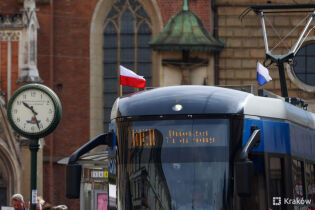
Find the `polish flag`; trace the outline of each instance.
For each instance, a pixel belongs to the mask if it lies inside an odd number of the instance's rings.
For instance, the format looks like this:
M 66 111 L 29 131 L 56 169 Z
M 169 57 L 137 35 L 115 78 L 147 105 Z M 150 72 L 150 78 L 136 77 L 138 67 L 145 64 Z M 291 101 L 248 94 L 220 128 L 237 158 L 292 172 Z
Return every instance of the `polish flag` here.
M 120 66 L 120 85 L 122 85 L 132 87 L 141 88 L 145 88 L 146 82 L 146 81 L 143 76 L 138 75 L 132 71 L 122 66 Z

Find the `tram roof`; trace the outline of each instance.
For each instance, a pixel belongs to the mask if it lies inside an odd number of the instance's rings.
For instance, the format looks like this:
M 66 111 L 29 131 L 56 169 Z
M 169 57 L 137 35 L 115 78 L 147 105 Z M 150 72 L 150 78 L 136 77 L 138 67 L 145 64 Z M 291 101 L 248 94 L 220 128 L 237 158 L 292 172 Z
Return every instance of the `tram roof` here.
M 113 110 L 118 108 L 119 115 L 123 117 L 159 115 L 200 114 L 244 114 L 248 116 L 264 117 L 280 119 L 292 121 L 305 126 L 315 129 L 315 115 L 302 109 L 292 105 L 280 99 L 256 96 L 252 94 L 232 89 L 212 86 L 199 86 L 190 85 L 186 86 L 175 86 L 163 87 L 131 94 L 123 97 L 116 100 Z M 113 119 L 115 114 L 110 117 Z

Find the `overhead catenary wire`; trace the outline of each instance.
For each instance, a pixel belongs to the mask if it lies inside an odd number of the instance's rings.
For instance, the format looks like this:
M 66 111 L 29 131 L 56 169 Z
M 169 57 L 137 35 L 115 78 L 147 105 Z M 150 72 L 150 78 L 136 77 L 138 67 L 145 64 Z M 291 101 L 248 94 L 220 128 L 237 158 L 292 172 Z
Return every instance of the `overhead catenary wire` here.
M 250 11 L 254 11 L 256 14 L 260 13 L 264 14 L 273 13 L 297 13 L 306 12 L 306 13 L 314 12 L 314 10 L 299 10 L 301 9 L 314 8 L 315 10 L 315 4 L 296 4 L 292 5 L 278 4 L 268 4 L 264 5 L 254 5 L 245 9 L 241 14 L 239 17 L 241 23 L 243 19 Z M 312 15 L 315 14 L 313 13 L 313 14 L 309 14 L 300 21 L 287 35 L 282 38 L 271 22 L 270 22 L 268 18 L 266 19 L 274 32 L 278 37 L 281 40 L 269 51 L 271 52 L 279 46 L 285 40 L 308 18 Z M 286 47 L 289 51 L 291 50 L 289 45 L 287 44 L 286 43 Z M 279 9 L 277 10 L 272 10 L 274 9 Z
M 307 37 L 308 37 L 309 34 L 315 27 L 314 25 L 310 30 L 309 28 L 308 34 L 307 32 L 306 37 L 305 35 L 302 41 L 298 46 L 296 52 L 294 52 L 294 57 L 299 50 L 302 45 Z
M 275 49 L 286 39 L 302 24 L 311 14 L 308 15 L 301 20 L 289 33 L 288 31 L 288 34 L 282 38 L 281 37 L 274 27 L 272 23 L 268 20 L 268 17 L 267 20 L 268 22 L 274 31 L 277 35 L 280 40 L 270 51 L 272 52 Z M 289 50 L 291 49 L 286 48 Z

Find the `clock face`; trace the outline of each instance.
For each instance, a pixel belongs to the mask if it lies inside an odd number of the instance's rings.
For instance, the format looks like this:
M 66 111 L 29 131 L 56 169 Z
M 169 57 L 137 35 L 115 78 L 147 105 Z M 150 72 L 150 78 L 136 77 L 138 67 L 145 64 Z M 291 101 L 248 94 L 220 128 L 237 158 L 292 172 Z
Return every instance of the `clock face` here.
M 10 100 L 8 107 L 8 115 L 9 121 L 15 130 L 22 135 L 28 137 L 32 136 L 37 137 L 42 137 L 52 131 L 56 126 L 56 122 L 58 125 L 60 115 L 60 111 L 57 103 L 56 102 L 56 96 L 50 92 L 44 89 L 38 88 L 38 86 L 42 88 L 42 85 L 38 85 L 32 88 L 34 86 L 29 85 L 29 88 L 25 88 L 21 91 L 17 91 Z

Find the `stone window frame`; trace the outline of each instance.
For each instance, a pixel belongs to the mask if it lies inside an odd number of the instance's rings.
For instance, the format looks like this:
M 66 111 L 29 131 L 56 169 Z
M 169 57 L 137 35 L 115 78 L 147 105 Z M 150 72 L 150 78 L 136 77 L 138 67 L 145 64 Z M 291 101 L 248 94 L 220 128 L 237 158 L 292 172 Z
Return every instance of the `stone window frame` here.
M 103 31 L 107 15 L 112 7 L 113 3 L 117 0 L 98 0 L 93 13 L 91 21 L 90 32 L 90 136 L 91 138 L 99 134 L 104 132 L 103 128 L 104 115 L 103 108 L 104 103 L 103 90 Z M 163 29 L 163 24 L 162 17 L 158 3 L 154 0 L 138 0 L 142 5 L 148 15 L 151 19 L 152 27 L 152 37 L 156 37 Z M 161 54 L 158 52 L 152 51 L 152 86 L 160 86 L 162 76 L 160 71 L 161 67 Z
M 119 76 L 119 70 L 118 65 L 121 65 L 131 70 L 140 75 L 144 76 L 146 80 L 146 86 L 150 88 L 151 84 L 152 72 L 151 73 L 152 66 L 152 55 L 150 47 L 148 43 L 152 38 L 152 26 L 151 19 L 144 9 L 142 4 L 140 4 L 139 0 L 120 0 L 114 2 L 112 8 L 108 14 L 104 26 L 104 30 L 103 51 L 104 55 L 103 66 L 104 71 L 103 75 L 104 81 L 104 112 L 105 116 L 103 122 L 104 124 L 104 131 L 107 132 L 110 119 L 106 116 L 110 116 L 110 111 L 115 98 L 117 97 L 117 93 L 124 95 L 130 94 L 136 91 L 136 88 L 121 86 L 117 83 Z M 117 91 L 116 95 L 113 98 L 113 87 L 116 87 Z M 145 60 L 142 55 L 144 51 L 147 56 Z M 146 63 L 150 65 L 150 68 L 145 67 Z M 150 73 L 142 71 L 145 69 L 150 72 Z M 116 82 L 113 84 L 113 79 Z M 128 40 L 127 42 L 123 40 Z
M 307 84 L 298 78 L 295 73 L 293 68 L 292 64 L 286 64 L 286 68 L 288 76 L 293 83 L 299 88 L 307 92 L 315 92 L 315 84 L 314 86 Z M 302 44 L 300 48 L 301 48 L 309 44 L 315 44 L 315 36 L 310 36 L 312 37 L 307 37 L 303 44 Z

